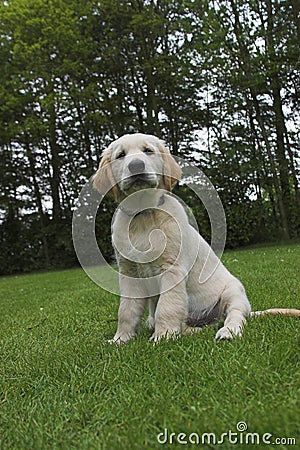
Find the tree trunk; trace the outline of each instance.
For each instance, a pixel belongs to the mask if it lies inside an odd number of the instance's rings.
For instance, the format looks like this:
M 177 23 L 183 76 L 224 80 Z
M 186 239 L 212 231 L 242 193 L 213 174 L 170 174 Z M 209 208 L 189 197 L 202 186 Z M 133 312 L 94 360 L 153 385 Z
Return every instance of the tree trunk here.
M 259 103 L 255 94 L 254 93 L 252 88 L 250 88 L 252 99 L 256 113 L 256 117 L 261 130 L 262 135 L 266 148 L 267 154 L 269 159 L 273 180 L 274 185 L 280 214 L 283 234 L 283 238 L 287 240 L 290 238 L 288 220 L 284 203 L 281 189 L 277 175 L 275 162 L 272 153 L 270 144 L 268 138 L 267 132 L 265 128 L 263 119 L 261 115 L 260 110 Z
M 50 181 L 51 187 L 52 198 L 53 206 L 53 218 L 54 222 L 59 222 L 62 215 L 60 199 L 59 191 L 60 179 L 60 169 L 59 150 L 59 146 L 57 142 L 56 123 L 56 118 L 55 97 L 54 90 L 51 82 L 46 82 L 46 90 L 48 95 L 48 99 L 49 131 L 49 141 L 51 157 L 51 164 L 52 172 Z
M 267 131 L 266 130 L 263 118 L 261 114 L 260 108 L 255 85 L 250 82 L 246 84 L 250 92 L 256 116 L 257 121 L 259 125 L 268 156 L 273 177 L 273 180 L 280 214 L 282 230 L 284 239 L 288 240 L 290 239 L 288 219 L 286 208 L 284 203 L 282 190 L 277 176 L 276 165 L 272 153 Z M 250 74 L 252 73 L 252 69 L 249 51 L 242 38 L 242 30 L 237 9 L 234 0 L 230 0 L 231 5 L 234 16 L 234 29 L 240 52 L 239 65 L 246 79 L 248 79 Z
M 149 134 L 155 134 L 159 137 L 161 136 L 161 132 L 159 123 L 158 118 L 158 110 L 156 97 L 155 90 L 155 86 L 151 66 L 147 62 L 144 70 L 147 87 L 147 96 L 146 100 L 147 116 L 147 126 Z
M 273 35 L 274 31 L 273 18 L 272 4 L 270 0 L 266 0 L 268 14 L 268 18 L 267 22 L 268 26 L 266 38 L 267 42 L 268 55 L 270 59 L 270 67 L 275 68 L 269 73 L 273 100 L 273 108 L 275 116 L 276 144 L 276 155 L 279 169 L 281 189 L 282 195 L 287 221 L 289 223 L 290 216 L 291 198 L 289 174 L 289 163 L 287 158 L 284 139 L 285 121 L 280 90 L 281 87 L 278 75 L 276 52 Z
M 271 184 L 269 181 L 269 176 L 268 178 L 269 171 L 266 167 L 266 164 L 261 145 L 254 121 L 253 110 L 251 101 L 246 94 L 247 113 L 248 112 L 250 127 L 252 133 L 253 139 L 253 146 L 255 150 L 257 145 L 258 151 L 258 155 L 254 149 L 254 154 L 254 155 L 262 166 L 262 169 L 257 169 L 257 182 L 258 196 L 260 204 L 262 205 L 262 197 L 261 193 L 262 189 L 261 178 L 265 179 L 264 180 L 264 186 L 268 194 L 271 203 L 273 216 L 277 224 L 278 220 L 278 214 L 276 208 L 276 202 L 274 198 L 273 191 L 275 189 L 274 182 L 274 176 L 272 172 Z
M 293 183 L 295 192 L 296 206 L 298 217 L 299 223 L 300 221 L 300 193 L 298 180 L 295 165 L 293 152 L 290 145 L 288 133 L 286 126 L 284 128 L 284 133 L 286 144 L 286 146 L 290 162 L 290 166 L 292 175 Z
M 85 123 L 84 114 L 81 109 L 81 106 L 80 101 L 77 101 L 76 97 L 71 95 L 73 102 L 77 112 L 77 114 L 80 124 L 82 134 L 88 161 L 88 164 L 87 164 L 90 169 L 93 169 L 94 165 L 93 157 L 92 156 L 91 143 L 89 129 L 88 125 Z M 73 87 L 76 89 L 76 86 Z
M 27 156 L 29 161 L 30 168 L 31 174 L 33 181 L 33 186 L 39 214 L 40 221 L 40 225 L 42 238 L 44 254 L 45 257 L 46 267 L 50 267 L 49 249 L 48 244 L 45 227 L 44 217 L 44 213 L 42 203 L 42 199 L 39 187 L 39 184 L 37 180 L 35 165 L 35 160 L 31 150 L 29 142 L 26 142 L 25 144 Z
M 297 38 L 299 46 L 300 46 L 300 17 L 299 19 L 300 7 L 299 0 L 291 0 L 292 10 L 293 20 L 296 27 L 297 33 Z

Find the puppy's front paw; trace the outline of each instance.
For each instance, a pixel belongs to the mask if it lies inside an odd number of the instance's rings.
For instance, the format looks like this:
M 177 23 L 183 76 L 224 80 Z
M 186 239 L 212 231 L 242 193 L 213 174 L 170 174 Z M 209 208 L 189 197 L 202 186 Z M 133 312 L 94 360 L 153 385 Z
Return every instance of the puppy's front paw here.
M 108 340 L 107 343 L 111 344 L 120 345 L 124 345 L 132 339 L 134 338 L 134 335 L 125 334 L 123 335 L 116 334 L 113 339 Z
M 175 339 L 179 337 L 180 333 L 181 332 L 177 331 L 167 330 L 168 331 L 160 332 L 156 332 L 151 336 L 150 341 L 152 341 L 154 345 L 161 341 L 163 339 L 169 340 L 170 339 Z
M 242 330 L 241 326 L 235 326 L 229 327 L 225 326 L 221 328 L 220 328 L 216 334 L 215 339 L 216 340 L 230 340 L 236 337 L 241 337 L 242 335 Z
M 110 339 L 106 341 L 109 344 L 114 345 L 112 344 L 119 345 L 123 345 L 127 342 L 122 341 L 118 339 L 119 340 L 112 339 Z

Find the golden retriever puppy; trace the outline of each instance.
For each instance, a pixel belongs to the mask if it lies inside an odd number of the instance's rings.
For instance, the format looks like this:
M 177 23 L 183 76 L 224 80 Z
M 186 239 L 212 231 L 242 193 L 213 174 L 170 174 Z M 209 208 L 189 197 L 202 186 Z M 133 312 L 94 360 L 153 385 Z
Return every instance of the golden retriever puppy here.
M 121 295 L 118 317 L 118 326 L 113 341 L 119 344 L 124 343 L 135 337 L 146 309 L 149 305 L 148 326 L 153 329 L 152 341 L 156 342 L 165 337 L 173 337 L 181 334 L 188 334 L 198 330 L 203 326 L 223 322 L 223 326 L 217 331 L 216 339 L 230 339 L 236 336 L 241 336 L 244 323 L 251 310 L 243 285 L 223 265 L 207 243 L 190 223 L 182 205 L 171 192 L 172 188 L 181 177 L 181 169 L 164 145 L 156 136 L 141 134 L 124 135 L 112 143 L 104 152 L 99 168 L 94 177 L 94 185 L 101 194 L 112 193 L 116 201 L 120 204 L 115 213 L 112 225 L 112 239 L 119 268 L 120 291 Z

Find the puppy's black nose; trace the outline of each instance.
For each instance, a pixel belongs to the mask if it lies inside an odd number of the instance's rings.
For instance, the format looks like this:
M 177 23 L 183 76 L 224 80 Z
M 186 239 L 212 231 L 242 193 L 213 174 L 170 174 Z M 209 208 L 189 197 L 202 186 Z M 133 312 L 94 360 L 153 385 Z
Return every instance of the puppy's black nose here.
M 137 175 L 135 174 L 143 173 L 145 169 L 145 165 L 143 161 L 139 159 L 134 159 L 129 163 L 128 168 L 132 175 Z

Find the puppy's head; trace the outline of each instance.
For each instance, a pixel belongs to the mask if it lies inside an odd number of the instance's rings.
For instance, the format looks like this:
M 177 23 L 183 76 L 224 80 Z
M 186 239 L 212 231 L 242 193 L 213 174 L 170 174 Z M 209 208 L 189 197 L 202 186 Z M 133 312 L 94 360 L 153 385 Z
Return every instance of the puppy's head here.
M 162 188 L 171 191 L 173 187 L 180 178 L 181 174 L 181 170 L 179 166 L 165 146 L 162 140 L 154 136 L 137 133 L 123 136 L 110 144 L 108 148 L 104 151 L 98 170 L 94 176 L 93 186 L 102 194 L 112 193 L 116 201 L 120 201 L 121 198 L 139 190 L 149 188 Z

